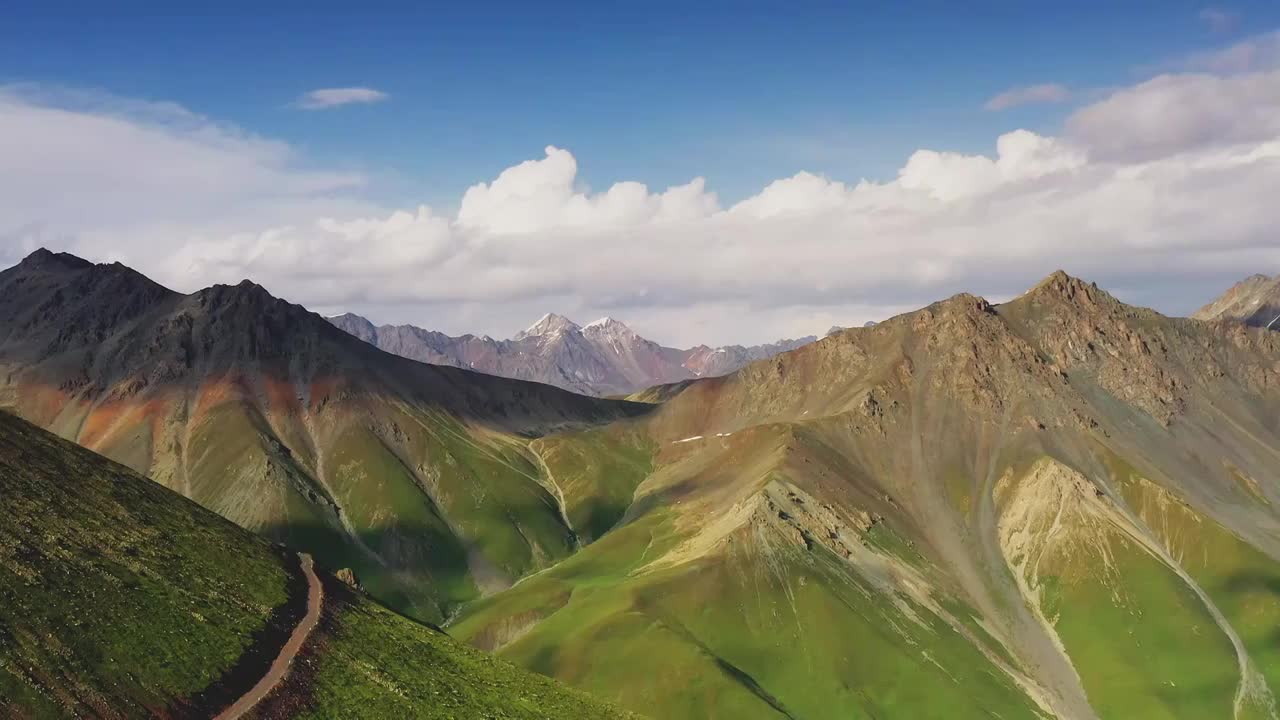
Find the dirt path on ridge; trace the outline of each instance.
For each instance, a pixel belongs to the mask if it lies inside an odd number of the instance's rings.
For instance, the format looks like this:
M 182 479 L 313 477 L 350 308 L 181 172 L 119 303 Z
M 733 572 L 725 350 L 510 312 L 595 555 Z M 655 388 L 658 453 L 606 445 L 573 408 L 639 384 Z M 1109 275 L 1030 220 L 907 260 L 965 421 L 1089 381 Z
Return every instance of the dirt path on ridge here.
M 216 716 L 214 720 L 238 720 L 274 690 L 286 676 L 293 661 L 319 620 L 323 604 L 323 590 L 321 584 L 314 571 L 311 555 L 299 554 L 301 567 L 307 579 L 308 591 L 306 614 L 296 627 L 265 675 L 244 695 Z

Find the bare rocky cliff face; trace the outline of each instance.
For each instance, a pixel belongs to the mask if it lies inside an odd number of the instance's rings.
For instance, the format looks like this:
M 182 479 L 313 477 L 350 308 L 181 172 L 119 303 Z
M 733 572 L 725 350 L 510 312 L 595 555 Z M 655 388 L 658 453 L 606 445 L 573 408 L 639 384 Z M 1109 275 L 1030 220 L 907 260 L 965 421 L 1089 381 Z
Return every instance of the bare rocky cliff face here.
M 500 376 L 546 383 L 582 394 L 597 396 L 622 396 L 654 386 L 697 378 L 725 375 L 745 365 L 814 342 L 814 336 L 749 347 L 737 345 L 716 347 L 701 345 L 685 350 L 665 347 L 640 336 L 623 323 L 608 316 L 582 326 L 562 316 L 549 313 L 510 340 L 499 340 L 486 336 L 465 335 L 455 337 L 409 325 L 374 325 L 363 317 L 349 313 L 327 319 L 337 327 L 385 351 L 423 362 L 461 367 Z
M 1280 276 L 1270 277 L 1260 274 L 1256 274 L 1236 284 L 1221 296 L 1194 313 L 1191 317 L 1202 320 L 1222 320 L 1239 322 L 1258 327 L 1278 328 L 1280 321 Z

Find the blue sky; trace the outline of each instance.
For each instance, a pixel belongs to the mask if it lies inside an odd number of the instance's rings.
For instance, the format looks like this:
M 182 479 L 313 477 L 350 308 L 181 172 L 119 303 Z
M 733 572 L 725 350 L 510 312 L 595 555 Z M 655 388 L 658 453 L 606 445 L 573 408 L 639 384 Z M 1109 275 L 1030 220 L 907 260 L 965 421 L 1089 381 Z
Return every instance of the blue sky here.
M 1170 0 L 845 3 L 709 2 L 362 4 L 312 3 L 102 4 L 13 2 L 0 21 L 0 267 L 43 244 L 98 260 L 121 260 L 182 291 L 248 278 L 320 312 L 358 311 L 374 320 L 507 337 L 550 310 L 584 321 L 607 313 L 666 344 L 761 342 L 875 320 L 963 291 L 1006 299 L 1060 267 L 1167 313 L 1188 313 L 1245 274 L 1280 273 L 1280 205 L 1280 5 L 1273 0 L 1216 4 Z M 319 90 L 328 98 L 378 100 L 311 108 Z
M 1132 81 L 1143 69 L 1280 23 L 1280 2 L 1241 2 L 1220 8 L 1236 18 L 1227 29 L 1214 29 L 1199 16 L 1209 5 L 1192 2 L 1027 2 L 806 3 L 759 2 L 487 3 L 220 3 L 195 10 L 193 4 L 20 2 L 8 9 L 0 29 L 0 80 L 98 89 L 126 97 L 165 100 L 264 136 L 287 140 L 315 162 L 369 172 L 375 181 L 370 190 L 380 201 L 449 203 L 464 187 L 552 144 L 573 149 L 582 167 L 580 178 L 594 188 L 629 178 L 660 188 L 701 175 L 728 201 L 742 198 L 774 179 L 802 169 L 847 179 L 891 177 L 906 156 L 923 142 L 961 152 L 988 152 L 995 134 L 1010 128 L 1053 129 L 1067 106 L 1034 106 L 998 113 L 983 111 L 984 100 L 1010 86 L 1055 82 L 1078 88 L 1103 88 Z M 388 102 L 319 112 L 299 112 L 290 102 L 312 88 L 366 86 L 389 93 Z

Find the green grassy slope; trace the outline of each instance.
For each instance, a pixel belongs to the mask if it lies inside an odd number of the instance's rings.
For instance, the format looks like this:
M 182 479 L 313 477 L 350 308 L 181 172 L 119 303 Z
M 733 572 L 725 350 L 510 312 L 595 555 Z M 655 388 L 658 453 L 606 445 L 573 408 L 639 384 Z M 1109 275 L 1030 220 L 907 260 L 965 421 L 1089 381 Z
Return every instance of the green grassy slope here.
M 584 544 L 601 537 L 620 520 L 630 504 L 636 488 L 653 469 L 653 442 L 628 424 L 623 423 L 607 428 L 545 437 L 530 442 L 529 449 L 540 461 L 544 479 L 563 497 L 565 518 Z
M 397 610 L 426 621 L 439 622 L 461 603 L 511 585 L 516 579 L 558 561 L 573 551 L 573 538 L 541 476 L 543 471 L 525 449 L 526 438 L 466 425 L 446 413 L 366 397 L 358 402 L 335 402 L 315 421 L 314 439 L 293 442 L 296 447 L 320 449 L 314 458 L 287 449 L 288 422 L 254 420 L 256 409 L 235 399 L 221 400 L 192 420 L 185 457 L 174 472 L 159 472 L 159 481 L 246 527 L 293 548 L 311 553 L 330 567 L 352 567 L 370 593 Z
M 5 413 L 0 413 L 0 495 L 5 501 L 0 528 L 0 714 L 59 717 L 71 714 L 137 715 L 179 707 L 229 671 L 286 597 L 286 573 L 281 553 L 255 536 L 113 463 L 37 429 Z
M 1036 718 L 1037 707 L 970 637 L 974 633 L 943 593 L 913 599 L 908 592 L 877 587 L 884 579 L 864 572 L 889 567 L 916 578 L 910 568 L 922 560 L 884 525 L 851 529 L 848 540 L 864 550 L 862 569 L 805 537 L 772 498 L 786 498 L 790 468 L 778 467 L 791 435 L 785 428 L 770 428 L 692 452 L 641 488 L 645 510 L 569 559 L 503 593 L 471 604 L 450 628 L 451 633 L 530 668 L 658 716 L 675 718 L 964 717 Z M 711 506 L 703 505 L 706 493 L 741 492 L 739 499 L 720 497 Z M 737 485 L 744 476 L 758 478 L 744 489 Z M 724 516 L 708 507 L 736 507 Z
M 213 712 L 255 682 L 301 614 L 288 609 L 302 596 L 294 556 L 125 468 L 0 411 L 0 491 L 6 513 L 0 519 L 0 717 L 199 715 Z M 392 612 L 325 575 L 328 602 L 323 622 L 283 687 L 259 711 L 262 716 L 383 717 L 607 718 L 625 715 L 604 704 L 460 644 L 436 630 Z
M 628 713 L 536 674 L 532 674 L 494 656 L 462 645 L 438 630 L 419 624 L 362 598 L 330 577 L 324 587 L 329 604 L 320 626 L 299 663 L 301 670 L 292 675 L 281 690 L 256 710 L 259 718 L 429 718 L 454 719 L 480 717 L 514 719 L 572 718 L 597 719 L 628 717 Z
M 1131 524 L 1119 510 L 1070 469 L 1046 458 L 1021 475 L 1004 478 L 996 489 L 1002 545 L 1010 565 L 1026 584 L 1028 596 L 1062 642 L 1098 715 L 1103 718 L 1144 717 L 1165 719 L 1231 716 L 1234 696 L 1240 677 L 1232 645 L 1195 589 L 1179 575 L 1180 566 L 1161 557 L 1140 526 Z
M 1035 706 L 993 664 L 943 620 L 919 605 L 896 606 L 828 553 L 793 546 L 768 527 L 734 536 L 735 549 L 676 568 L 615 576 L 590 571 L 588 557 L 603 565 L 635 569 L 644 550 L 654 551 L 647 538 L 666 529 L 660 521 L 632 523 L 583 552 L 583 558 L 527 581 L 532 587 L 482 603 L 450 630 L 463 638 L 474 632 L 490 642 L 501 618 L 517 615 L 529 597 L 549 596 L 563 605 L 500 649 L 501 656 L 657 716 L 675 718 L 869 718 L 892 717 L 1035 718 Z

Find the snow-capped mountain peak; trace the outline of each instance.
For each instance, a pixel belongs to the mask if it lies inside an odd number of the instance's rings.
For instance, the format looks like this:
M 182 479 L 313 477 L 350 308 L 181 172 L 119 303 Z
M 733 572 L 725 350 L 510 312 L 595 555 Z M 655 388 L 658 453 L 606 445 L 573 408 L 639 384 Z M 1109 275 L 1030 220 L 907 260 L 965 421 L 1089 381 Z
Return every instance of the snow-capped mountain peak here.
M 584 332 L 590 332 L 593 334 L 599 334 L 626 337 L 636 335 L 627 325 L 613 318 L 606 316 L 589 323 L 582 328 Z
M 410 326 L 377 326 L 355 314 L 329 318 L 332 324 L 379 348 L 423 362 L 467 368 L 495 375 L 552 384 L 576 392 L 597 395 L 622 395 L 652 386 L 731 372 L 751 361 L 791 349 L 814 339 L 808 338 L 755 347 L 730 346 L 714 348 L 703 345 L 685 350 L 662 346 L 639 335 L 621 321 L 605 316 L 581 327 L 562 315 L 547 313 L 511 340 L 496 340 L 486 335 L 452 337 Z
M 565 317 L 554 313 L 547 313 L 531 326 L 514 337 L 517 341 L 530 337 L 551 336 L 581 329 L 577 324 Z

